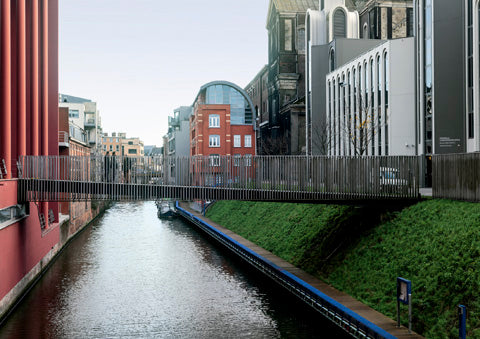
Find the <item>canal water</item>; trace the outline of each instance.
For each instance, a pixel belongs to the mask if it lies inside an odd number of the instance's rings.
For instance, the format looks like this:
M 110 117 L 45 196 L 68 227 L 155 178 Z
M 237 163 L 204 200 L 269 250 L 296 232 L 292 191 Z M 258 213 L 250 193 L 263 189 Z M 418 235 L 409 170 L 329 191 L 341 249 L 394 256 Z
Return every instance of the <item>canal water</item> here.
M 156 218 L 156 205 L 152 203 L 117 203 L 71 242 L 0 329 L 0 338 L 262 338 L 333 338 L 346 337 L 343 332 L 269 280 L 223 250 L 199 233 L 190 225 L 179 219 L 168 221 Z

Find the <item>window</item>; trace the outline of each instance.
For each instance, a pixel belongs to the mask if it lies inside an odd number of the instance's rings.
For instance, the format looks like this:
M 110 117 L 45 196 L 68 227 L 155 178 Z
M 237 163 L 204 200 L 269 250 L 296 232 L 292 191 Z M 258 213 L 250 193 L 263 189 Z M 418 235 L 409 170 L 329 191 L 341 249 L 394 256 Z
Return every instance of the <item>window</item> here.
M 109 151 L 113 151 L 113 145 L 109 145 Z
M 334 14 L 333 31 L 334 31 L 333 38 L 346 38 L 346 29 L 347 31 L 346 24 L 346 17 L 345 13 L 342 9 L 338 8 L 340 9 L 335 10 Z
M 133 145 L 133 141 L 128 141 L 128 145 Z
M 212 128 L 219 128 L 220 126 L 220 116 L 216 114 L 213 114 L 209 115 L 209 127 Z
M 220 156 L 217 154 L 213 154 L 209 156 L 209 162 L 210 166 L 216 166 L 214 167 L 220 166 Z
M 234 135 L 234 147 L 241 147 L 241 135 Z
M 218 135 L 210 135 L 209 138 L 209 147 L 220 147 L 220 136 Z
M 128 154 L 137 154 L 137 149 L 128 149 Z
M 116 152 L 119 152 L 119 145 L 116 145 Z
M 29 215 L 26 205 L 15 205 L 0 210 L 0 229 L 1 229 L 10 225 L 16 222 L 17 222 L 25 217 Z
M 247 154 L 244 156 L 245 166 L 248 167 L 252 166 L 252 156 L 251 154 Z
M 388 56 L 386 52 L 384 55 L 384 93 L 385 115 L 384 123 L 385 125 L 385 155 L 389 155 L 389 146 L 388 121 L 389 103 L 388 99 L 389 85 L 389 67 Z
M 287 51 L 292 51 L 292 26 L 292 20 L 285 20 L 284 23 L 284 50 Z
M 107 145 L 104 144 L 103 147 L 104 151 L 107 151 Z
M 69 117 L 72 118 L 79 118 L 79 110 L 69 109 Z
M 240 165 L 241 154 L 235 154 L 234 157 L 234 166 L 237 167 Z
M 252 140 L 251 135 L 245 135 L 244 140 L 244 147 L 252 147 Z
M 335 53 L 334 49 L 331 49 L 330 52 L 330 65 L 329 63 L 330 68 L 330 72 L 333 72 L 335 68 Z
M 304 52 L 305 50 L 305 30 L 304 28 L 300 28 L 298 31 L 297 42 L 297 50 L 300 52 Z

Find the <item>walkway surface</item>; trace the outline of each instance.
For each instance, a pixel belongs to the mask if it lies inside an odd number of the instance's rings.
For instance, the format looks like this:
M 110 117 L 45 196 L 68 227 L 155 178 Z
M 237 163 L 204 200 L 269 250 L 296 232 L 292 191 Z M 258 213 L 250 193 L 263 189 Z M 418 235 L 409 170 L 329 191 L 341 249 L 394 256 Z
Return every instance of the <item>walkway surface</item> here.
M 203 220 L 217 229 L 263 257 L 296 276 L 320 291 L 335 300 L 364 318 L 395 336 L 399 338 L 411 339 L 423 337 L 413 332 L 409 334 L 407 328 L 403 327 L 397 328 L 395 321 L 378 312 L 350 296 L 338 290 L 278 257 L 266 250 L 207 218 L 197 211 L 192 208 L 188 202 L 181 202 L 180 206 L 199 218 Z

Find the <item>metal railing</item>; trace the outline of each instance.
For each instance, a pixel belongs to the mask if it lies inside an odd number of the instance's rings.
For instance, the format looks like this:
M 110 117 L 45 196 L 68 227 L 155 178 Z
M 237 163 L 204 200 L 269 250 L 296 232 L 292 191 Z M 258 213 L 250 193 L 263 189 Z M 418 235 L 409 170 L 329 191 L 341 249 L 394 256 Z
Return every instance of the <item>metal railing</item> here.
M 466 153 L 462 154 L 454 154 L 434 155 L 432 158 L 432 193 L 433 197 L 469 201 L 476 202 L 480 201 L 480 153 Z
M 400 199 L 418 199 L 418 158 L 406 156 L 376 157 L 276 156 L 215 156 L 177 157 L 66 156 L 21 156 L 18 165 L 21 170 L 20 194 L 23 199 L 31 201 L 59 201 L 101 199 L 122 200 L 155 200 L 161 198 L 172 198 L 182 200 L 250 200 L 273 201 L 317 201 L 321 200 L 336 201 Z
M 58 134 L 58 142 L 63 144 L 68 145 L 69 141 L 69 136 L 68 132 L 64 131 L 59 131 Z

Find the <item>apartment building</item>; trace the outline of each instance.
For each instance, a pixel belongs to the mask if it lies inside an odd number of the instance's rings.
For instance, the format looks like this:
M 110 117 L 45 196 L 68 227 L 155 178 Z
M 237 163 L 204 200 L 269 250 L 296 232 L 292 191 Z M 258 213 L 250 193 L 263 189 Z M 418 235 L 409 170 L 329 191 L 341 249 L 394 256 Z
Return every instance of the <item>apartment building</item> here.
M 144 142 L 137 137 L 133 137 L 127 138 L 126 133 L 121 133 L 113 132 L 110 136 L 106 133 L 104 133 L 102 143 L 103 141 L 103 154 L 115 155 L 128 156 L 144 156 Z
M 167 146 L 167 154 L 170 156 L 190 156 L 190 117 L 193 113 L 193 106 L 182 106 L 174 110 L 173 117 L 171 115 L 168 119 Z
M 88 144 L 91 146 L 92 153 L 100 154 L 103 148 L 102 145 L 102 129 L 100 113 L 97 108 L 97 103 L 87 99 L 64 94 L 59 94 L 59 107 L 64 107 L 68 108 L 69 112 L 68 116 L 69 120 L 72 124 L 77 126 L 85 131 Z

